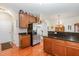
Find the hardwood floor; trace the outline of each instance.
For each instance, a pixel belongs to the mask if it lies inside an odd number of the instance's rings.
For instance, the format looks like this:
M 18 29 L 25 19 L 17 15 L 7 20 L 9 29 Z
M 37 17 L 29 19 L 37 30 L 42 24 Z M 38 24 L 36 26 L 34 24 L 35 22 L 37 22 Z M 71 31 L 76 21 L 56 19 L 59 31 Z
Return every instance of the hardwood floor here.
M 43 43 L 41 43 L 33 47 L 28 47 L 23 49 L 15 47 L 15 46 L 12 48 L 8 49 L 4 51 L 0 51 L 0 56 L 50 56 L 52 55 L 48 54 L 47 53 L 43 51 Z

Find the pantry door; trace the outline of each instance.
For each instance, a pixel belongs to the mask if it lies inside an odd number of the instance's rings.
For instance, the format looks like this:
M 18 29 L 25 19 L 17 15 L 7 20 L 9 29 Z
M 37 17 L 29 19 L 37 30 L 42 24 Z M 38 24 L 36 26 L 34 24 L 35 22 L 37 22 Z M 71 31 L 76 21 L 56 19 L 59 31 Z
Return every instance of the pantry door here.
M 0 43 L 5 43 L 13 40 L 12 37 L 13 37 L 12 32 L 13 34 L 12 27 L 12 19 L 11 15 L 7 14 L 9 13 L 4 13 L 0 12 Z

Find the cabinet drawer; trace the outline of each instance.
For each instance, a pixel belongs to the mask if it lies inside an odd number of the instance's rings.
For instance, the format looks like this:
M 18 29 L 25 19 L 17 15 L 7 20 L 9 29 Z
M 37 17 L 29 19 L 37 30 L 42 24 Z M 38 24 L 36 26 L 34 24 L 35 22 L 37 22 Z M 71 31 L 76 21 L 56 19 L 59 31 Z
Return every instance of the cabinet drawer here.
M 30 36 L 24 35 L 20 35 L 20 39 L 26 39 L 30 38 Z
M 58 45 L 65 46 L 65 41 L 61 40 L 55 40 L 55 45 Z
M 66 41 L 66 46 L 73 47 L 79 48 L 79 43 L 75 42 L 70 42 Z

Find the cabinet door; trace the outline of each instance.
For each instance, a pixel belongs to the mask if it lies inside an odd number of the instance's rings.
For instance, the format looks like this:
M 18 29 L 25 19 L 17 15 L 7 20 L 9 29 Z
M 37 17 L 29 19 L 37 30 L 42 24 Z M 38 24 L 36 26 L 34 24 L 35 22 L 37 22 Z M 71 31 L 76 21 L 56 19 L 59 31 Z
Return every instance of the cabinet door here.
M 45 38 L 44 41 L 44 51 L 49 52 L 47 53 L 52 53 L 52 39 L 48 38 Z
M 66 55 L 69 56 L 79 56 L 79 48 L 69 47 L 67 47 L 66 50 Z
M 30 46 L 31 44 L 30 36 L 28 34 L 26 37 L 26 47 Z
M 64 41 L 55 39 L 55 43 L 54 50 L 54 54 L 60 56 L 65 56 L 66 54 L 65 42 Z
M 21 35 L 20 38 L 20 47 L 23 48 L 30 46 L 30 40 L 29 36 L 23 35 Z
M 20 14 L 20 21 L 19 22 L 20 28 L 27 28 L 28 26 L 28 22 L 27 15 L 23 14 Z
M 56 45 L 55 46 L 54 54 L 58 56 L 65 56 L 66 54 L 66 48 L 64 46 Z
M 30 16 L 30 23 L 36 23 L 36 20 L 34 16 Z
M 52 39 L 52 44 L 51 48 L 52 46 L 52 51 L 51 51 L 54 56 L 55 45 L 55 41 L 56 40 Z

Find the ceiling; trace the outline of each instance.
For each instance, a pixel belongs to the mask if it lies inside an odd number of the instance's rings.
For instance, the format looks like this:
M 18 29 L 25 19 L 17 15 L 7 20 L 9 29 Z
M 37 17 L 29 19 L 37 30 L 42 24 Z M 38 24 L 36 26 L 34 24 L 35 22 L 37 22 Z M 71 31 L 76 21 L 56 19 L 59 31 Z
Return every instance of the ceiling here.
M 77 3 L 46 3 L 48 4 L 44 3 L 42 4 L 36 3 L 0 3 L 0 6 L 4 6 L 4 7 L 13 9 L 17 14 L 20 9 L 21 9 L 28 12 L 32 13 L 34 15 L 38 15 L 36 16 L 41 15 L 41 18 L 42 16 L 45 20 L 46 18 L 49 19 L 55 19 L 58 14 L 59 16 L 60 14 L 61 18 L 66 18 L 70 17 L 79 16 L 79 4 Z

